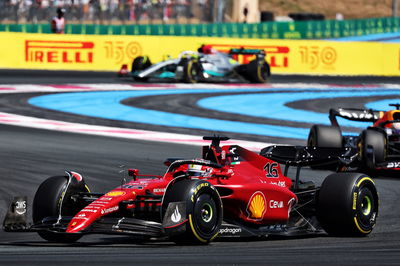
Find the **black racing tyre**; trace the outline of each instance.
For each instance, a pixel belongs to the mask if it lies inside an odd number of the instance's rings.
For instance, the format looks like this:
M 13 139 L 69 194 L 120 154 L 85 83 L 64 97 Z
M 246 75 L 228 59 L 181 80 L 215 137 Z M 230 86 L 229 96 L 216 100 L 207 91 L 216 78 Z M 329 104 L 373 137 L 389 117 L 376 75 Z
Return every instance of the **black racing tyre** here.
M 267 82 L 270 75 L 270 68 L 269 64 L 265 61 L 263 60 L 255 59 L 248 63 L 244 77 L 249 81 L 253 83 L 265 83 Z
M 358 145 L 358 152 L 359 158 L 364 166 L 370 169 L 374 169 L 374 165 L 377 163 L 381 163 L 385 161 L 386 153 L 386 138 L 384 134 L 375 130 L 367 129 L 362 132 L 360 138 Z M 369 157 L 366 151 L 367 151 L 368 147 L 373 147 L 373 158 Z
M 32 217 L 34 223 L 40 223 L 44 217 L 56 217 L 59 215 L 61 199 L 62 199 L 64 190 L 68 182 L 68 177 L 64 176 L 54 176 L 47 179 L 41 184 L 36 192 L 33 202 L 33 210 Z M 82 235 L 78 234 L 55 233 L 48 231 L 39 231 L 38 234 L 44 239 L 51 242 L 60 242 L 65 243 L 74 242 L 81 238 Z M 80 210 L 74 206 L 73 202 L 64 200 L 63 206 L 61 210 L 63 216 L 73 216 Z M 65 196 L 71 193 L 80 192 L 78 191 L 68 191 Z M 87 192 L 86 190 L 81 192 Z
M 150 61 L 149 57 L 145 56 L 138 56 L 133 60 L 132 65 L 131 72 L 133 73 L 141 71 L 146 69 L 152 65 L 151 61 Z M 134 75 L 134 80 L 144 82 L 148 80 L 148 77 L 144 78 L 136 77 L 138 76 Z
M 185 229 L 184 233 L 170 237 L 173 241 L 179 244 L 207 244 L 217 236 L 222 222 L 223 215 L 222 202 L 217 191 L 210 183 L 203 180 L 181 180 L 170 186 L 165 193 L 162 205 L 162 216 L 163 218 L 170 202 L 186 202 L 186 215 L 188 220 L 185 225 Z
M 198 59 L 184 59 L 183 61 L 182 59 L 183 70 L 182 81 L 186 83 L 198 83 L 200 79 L 201 75 L 201 68 L 200 63 L 196 60 Z
M 343 146 L 343 138 L 339 127 L 319 125 L 313 125 L 310 130 L 307 142 L 307 146 L 314 147 L 340 148 Z
M 152 64 L 149 58 L 150 57 L 144 56 L 138 56 L 133 60 L 132 65 L 131 71 L 133 72 L 137 71 L 141 71 L 151 66 Z
M 331 235 L 356 236 L 365 236 L 372 232 L 375 225 L 378 214 L 379 203 L 377 191 L 373 181 L 370 177 L 364 174 L 356 173 L 336 173 L 330 175 L 323 181 L 317 197 L 317 218 L 324 230 Z

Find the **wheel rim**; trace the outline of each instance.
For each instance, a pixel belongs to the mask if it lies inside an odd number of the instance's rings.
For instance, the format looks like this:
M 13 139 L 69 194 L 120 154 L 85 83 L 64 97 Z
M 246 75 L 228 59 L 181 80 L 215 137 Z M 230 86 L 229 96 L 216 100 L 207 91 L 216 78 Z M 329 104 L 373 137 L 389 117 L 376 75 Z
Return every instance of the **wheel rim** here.
M 268 74 L 268 67 L 266 63 L 263 63 L 261 69 L 261 74 L 264 80 L 266 81 L 269 75 Z
M 363 214 L 363 215 L 367 216 L 371 213 L 372 207 L 372 201 L 370 197 L 368 196 L 364 196 L 361 203 L 361 210 Z
M 197 75 L 197 70 L 195 66 L 193 66 L 191 72 L 192 75 L 195 76 Z
M 207 203 L 204 203 L 201 210 L 201 216 L 203 221 L 207 223 L 208 223 L 212 220 L 213 216 L 213 210 L 211 205 Z
M 360 189 L 358 200 L 359 202 L 357 214 L 359 223 L 362 229 L 367 231 L 372 229 L 375 223 L 376 216 L 377 212 L 377 206 L 376 201 L 377 201 L 372 192 L 368 186 L 365 186 Z
M 198 77 L 198 69 L 197 69 L 198 67 L 196 63 L 192 63 L 190 71 L 191 77 L 192 80 L 196 82 L 197 82 L 199 78 Z
M 199 234 L 203 236 L 203 237 L 207 235 L 214 234 L 214 231 L 217 226 L 218 222 L 218 218 L 217 207 L 216 203 L 214 199 L 211 195 L 207 194 L 203 194 L 198 197 L 195 204 L 194 215 L 194 219 L 196 230 Z

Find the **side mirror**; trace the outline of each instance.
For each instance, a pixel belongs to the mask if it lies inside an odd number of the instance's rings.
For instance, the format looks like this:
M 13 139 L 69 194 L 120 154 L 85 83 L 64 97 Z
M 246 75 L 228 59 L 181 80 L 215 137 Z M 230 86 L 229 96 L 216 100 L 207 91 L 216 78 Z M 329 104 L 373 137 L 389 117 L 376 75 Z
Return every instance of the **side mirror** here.
M 137 180 L 136 179 L 139 174 L 139 170 L 137 169 L 128 169 L 128 175 L 132 177 L 133 180 Z

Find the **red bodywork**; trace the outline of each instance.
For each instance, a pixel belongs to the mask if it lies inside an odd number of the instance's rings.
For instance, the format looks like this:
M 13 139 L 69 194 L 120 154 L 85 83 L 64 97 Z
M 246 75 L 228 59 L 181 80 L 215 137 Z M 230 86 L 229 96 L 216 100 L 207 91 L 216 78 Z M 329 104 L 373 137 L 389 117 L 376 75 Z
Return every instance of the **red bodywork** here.
M 400 110 L 389 110 L 391 111 L 384 112 L 380 112 L 379 118 L 378 120 L 374 122 L 373 127 L 382 127 L 381 124 L 387 121 L 399 120 L 400 116 Z M 393 123 L 388 123 L 384 125 L 384 128 L 391 128 L 394 126 Z
M 292 185 L 292 180 L 283 175 L 279 164 L 255 153 L 238 146 L 226 146 L 212 145 L 203 148 L 203 158 L 198 160 L 199 162 L 210 161 L 223 167 L 214 167 L 206 165 L 197 165 L 183 164 L 173 169 L 169 168 L 164 176 L 137 176 L 137 170 L 130 170 L 133 180 L 105 194 L 88 205 L 76 214 L 67 227 L 66 233 L 77 233 L 87 228 L 95 221 L 101 217 L 119 211 L 121 201 L 126 202 L 126 208 L 136 208 L 145 206 L 135 206 L 134 201 L 144 195 L 163 195 L 168 185 L 174 178 L 174 173 L 180 172 L 193 172 L 193 178 L 204 179 L 217 188 L 222 200 L 224 217 L 243 223 L 261 225 L 284 223 L 288 220 L 291 208 L 297 203 L 297 197 L 290 189 Z M 155 206 L 146 206 L 150 209 L 161 206 L 161 202 L 155 202 Z

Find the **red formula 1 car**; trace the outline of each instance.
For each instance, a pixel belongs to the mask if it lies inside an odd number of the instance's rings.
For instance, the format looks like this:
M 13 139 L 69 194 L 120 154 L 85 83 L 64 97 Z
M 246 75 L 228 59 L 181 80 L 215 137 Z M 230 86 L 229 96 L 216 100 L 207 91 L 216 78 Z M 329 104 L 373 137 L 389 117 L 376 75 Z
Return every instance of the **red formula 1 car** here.
M 236 145 L 220 146 L 220 141 L 229 139 L 225 137 L 203 137 L 212 142 L 210 146 L 203 146 L 202 159 L 184 160 L 170 159 L 166 161 L 168 168 L 163 176 L 141 176 L 136 169 L 128 170 L 132 180 L 104 194 L 91 192 L 80 174 L 68 171 L 66 176 L 53 176 L 44 181 L 37 190 L 33 203 L 33 225 L 26 225 L 26 198 L 17 197 L 12 204 L 3 225 L 5 231 L 36 231 L 45 240 L 57 242 L 69 242 L 76 241 L 84 235 L 96 233 L 113 234 L 124 234 L 149 238 L 168 237 L 174 242 L 195 244 L 208 243 L 218 236 L 223 237 L 247 237 L 256 236 L 314 234 L 326 231 L 330 234 L 363 236 L 369 234 L 373 229 L 378 213 L 378 197 L 374 182 L 367 175 L 355 173 L 337 173 L 328 176 L 319 188 L 312 182 L 302 182 L 299 177 L 301 166 L 311 163 L 305 156 L 307 147 L 274 146 L 264 149 L 260 155 Z M 295 179 L 291 179 L 282 173 L 280 165 L 270 157 L 286 163 L 285 173 L 291 165 L 296 165 L 297 169 Z
M 326 154 L 323 156 L 335 155 L 339 153 L 347 153 L 348 161 L 343 161 L 338 165 L 326 165 L 330 168 L 334 168 L 347 170 L 352 169 L 368 172 L 395 170 L 400 170 L 400 104 L 390 104 L 390 106 L 394 106 L 397 110 L 384 111 L 380 111 L 364 109 L 351 109 L 345 108 L 331 109 L 329 115 L 332 126 L 315 125 L 311 128 L 308 139 L 308 146 L 319 148 L 330 148 L 325 150 Z M 340 127 L 337 121 L 336 117 L 341 117 L 349 120 L 374 123 L 372 125 L 363 130 L 359 136 L 343 135 Z

